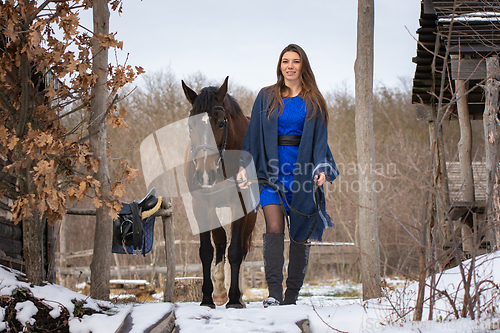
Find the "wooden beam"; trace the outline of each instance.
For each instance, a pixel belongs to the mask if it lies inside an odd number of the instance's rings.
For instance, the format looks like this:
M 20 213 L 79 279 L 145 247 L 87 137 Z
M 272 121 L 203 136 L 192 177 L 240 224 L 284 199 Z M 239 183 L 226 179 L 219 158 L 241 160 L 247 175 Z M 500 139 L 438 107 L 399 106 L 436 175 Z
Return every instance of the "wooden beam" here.
M 96 210 L 94 209 L 84 209 L 74 208 L 70 208 L 68 209 L 67 210 L 67 215 L 74 215 L 91 216 L 95 216 L 96 214 Z M 160 209 L 153 215 L 156 216 L 171 216 L 172 214 L 172 210 L 173 209 L 170 208 L 166 209 Z
M 417 120 L 429 121 L 433 121 L 434 119 L 431 112 L 431 105 L 427 103 L 414 103 L 416 112 L 416 116 Z M 469 116 L 471 120 L 479 120 L 483 119 L 484 105 L 483 103 L 468 103 L 469 111 Z M 454 120 L 459 119 L 454 116 L 456 109 L 456 107 L 452 106 L 452 111 L 449 118 L 446 120 Z
M 423 13 L 426 14 L 430 15 L 435 14 L 435 11 L 432 0 L 424 0 L 423 3 Z
M 480 42 L 475 42 L 479 44 L 469 45 L 459 45 L 451 46 L 449 51 L 451 52 L 449 53 L 460 53 L 481 54 L 487 54 L 493 52 L 497 52 L 499 51 L 498 44 L 496 44 L 492 43 L 492 46 L 484 45 L 478 43 Z
M 67 254 L 60 253 L 60 255 L 64 257 L 65 260 L 70 259 L 89 256 L 93 255 L 93 249 L 89 249 L 91 250 L 86 250 L 74 252 L 66 253 Z
M 458 201 L 460 202 L 455 202 L 451 205 L 450 210 L 448 215 L 450 219 L 455 220 L 462 218 L 465 214 L 469 212 L 474 213 L 484 213 L 485 208 L 486 204 L 485 201 L 480 201 L 468 202 Z
M 22 272 L 25 272 L 25 264 L 23 260 L 21 259 L 16 259 L 12 257 L 4 257 L 0 256 L 0 264 L 10 268 L 15 269 Z

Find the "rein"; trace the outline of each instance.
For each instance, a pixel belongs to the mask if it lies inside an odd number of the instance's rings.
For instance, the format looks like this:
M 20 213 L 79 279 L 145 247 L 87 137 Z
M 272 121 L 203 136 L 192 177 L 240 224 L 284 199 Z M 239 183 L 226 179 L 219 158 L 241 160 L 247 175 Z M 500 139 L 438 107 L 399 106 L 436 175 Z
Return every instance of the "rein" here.
M 280 189 L 276 185 L 272 183 L 266 178 L 258 177 L 258 183 L 263 184 L 270 187 L 278 193 L 278 198 L 280 203 L 280 207 L 282 211 L 286 221 L 289 231 L 290 229 L 290 217 L 289 213 L 285 210 L 285 202 L 292 212 L 302 217 L 309 218 L 315 218 L 313 223 L 305 239 L 298 241 L 294 240 L 290 238 L 294 243 L 307 245 L 309 243 L 309 239 L 312 234 L 317 223 L 318 215 L 321 210 L 323 203 L 323 191 L 322 187 L 318 186 L 316 181 L 314 181 L 314 198 L 316 205 L 316 209 L 314 213 L 310 214 L 304 214 L 299 211 L 291 205 L 288 201 L 286 197 Z M 219 192 L 224 191 L 229 188 L 233 186 L 233 184 L 224 188 L 214 191 L 207 193 L 197 193 L 203 195 L 213 195 Z M 226 178 L 221 174 L 223 180 L 231 182 L 238 184 L 240 183 L 244 183 L 244 181 L 235 180 Z
M 318 185 L 316 179 L 314 182 L 314 198 L 316 205 L 316 211 L 311 214 L 304 214 L 300 212 L 290 204 L 284 194 L 276 185 L 271 182 L 266 178 L 262 177 L 257 177 L 259 183 L 263 184 L 270 187 L 277 192 L 283 214 L 287 223 L 288 228 L 290 231 L 290 214 L 286 211 L 284 203 L 286 203 L 292 212 L 302 217 L 309 218 L 315 217 L 314 221 L 305 239 L 299 241 L 295 241 L 290 237 L 291 241 L 298 244 L 309 244 L 309 239 L 316 225 L 319 213 L 323 204 L 323 197 L 322 195 L 323 191 L 322 187 Z

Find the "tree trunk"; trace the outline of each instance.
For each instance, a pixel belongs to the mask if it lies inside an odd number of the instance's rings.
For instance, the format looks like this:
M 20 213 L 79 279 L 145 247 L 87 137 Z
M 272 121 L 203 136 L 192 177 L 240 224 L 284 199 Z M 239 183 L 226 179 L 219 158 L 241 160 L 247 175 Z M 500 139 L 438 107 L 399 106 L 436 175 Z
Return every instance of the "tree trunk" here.
M 44 277 L 43 264 L 43 254 L 42 250 L 43 242 L 43 231 L 42 218 L 37 210 L 33 210 L 30 217 L 23 218 L 22 222 L 23 238 L 23 257 L 26 267 L 26 275 L 29 282 L 35 285 L 41 285 Z M 29 60 L 26 54 L 22 54 L 20 67 L 21 95 L 19 114 L 16 130 L 17 136 L 22 140 L 26 134 L 26 125 L 30 122 L 32 109 L 31 104 L 31 92 L 30 80 L 31 70 Z M 32 194 L 36 193 L 36 186 L 31 179 L 32 175 L 31 173 L 34 163 L 30 158 L 28 161 L 25 171 L 25 178 L 20 180 L 22 191 L 27 194 Z M 27 34 L 23 33 L 20 36 L 24 46 L 28 43 L 27 38 Z M 20 160 L 22 152 L 18 148 L 15 153 Z
M 461 181 L 463 197 L 463 200 L 467 202 L 473 202 L 475 199 L 473 174 L 471 153 L 472 147 L 472 134 L 468 103 L 468 99 L 466 93 L 466 82 L 463 80 L 455 80 L 457 99 L 457 107 L 460 129 L 460 140 L 458 144 L 458 148 L 461 176 Z
M 433 213 L 431 207 L 434 203 L 430 200 L 433 200 L 431 193 L 428 192 L 426 202 L 425 218 L 422 220 L 421 241 L 419 252 L 419 271 L 418 292 L 413 319 L 415 321 L 422 321 L 424 299 L 425 301 L 425 292 L 427 272 L 427 265 L 426 261 L 427 259 L 427 255 L 428 235 L 428 225 L 430 225 Z
M 42 250 L 43 242 L 42 243 L 43 235 L 43 227 L 42 220 L 37 210 L 33 210 L 31 217 L 23 219 L 23 258 L 26 266 L 26 277 L 31 284 L 37 285 L 41 285 L 44 277 L 43 262 L 43 254 Z
M 434 192 L 435 205 L 434 208 L 436 212 L 434 230 L 432 231 L 435 235 L 435 241 L 440 248 L 448 248 L 451 244 L 451 229 L 446 219 L 446 214 L 450 206 L 450 202 L 446 162 L 444 147 L 444 140 L 443 129 L 440 121 L 429 121 L 430 149 L 433 155 L 432 166 L 432 184 Z
M 460 130 L 460 140 L 458 144 L 458 148 L 461 176 L 461 184 L 462 200 L 471 203 L 475 201 L 475 194 L 471 153 L 472 147 L 472 133 L 468 103 L 466 84 L 465 80 L 458 79 L 455 80 L 457 103 L 457 107 Z M 461 224 L 462 232 L 462 248 L 464 252 L 471 254 L 475 254 L 475 250 L 473 238 L 473 232 L 469 226 L 473 226 L 473 215 L 470 211 L 465 217 Z M 458 55 L 452 55 L 452 59 L 460 60 Z
M 175 242 L 173 220 L 173 214 L 167 216 L 162 216 L 163 228 L 164 232 L 165 244 L 166 260 L 167 272 L 165 280 L 164 302 L 173 302 L 174 298 L 175 272 Z M 163 209 L 167 209 L 171 207 L 171 198 L 164 205 Z
M 483 121 L 486 159 L 485 157 L 486 179 L 486 216 L 488 225 L 493 225 L 495 230 L 496 244 L 497 250 L 500 246 L 500 242 L 498 222 L 499 209 L 498 208 L 498 195 L 494 192 L 498 193 L 498 148 L 499 140 L 496 120 L 496 116 L 498 111 L 498 103 L 500 83 L 498 79 L 500 77 L 499 68 L 499 61 L 497 56 L 493 56 L 486 59 L 487 73 L 487 79 L 485 87 L 485 108 L 483 116 Z
M 432 320 L 435 301 L 436 289 L 436 273 L 439 269 L 439 263 L 438 258 L 441 258 L 443 246 L 447 238 L 445 228 L 445 213 L 449 206 L 449 193 L 444 151 L 444 141 L 441 123 L 442 113 L 442 104 L 444 87 L 443 84 L 447 68 L 446 55 L 441 74 L 441 81 L 440 94 L 436 103 L 436 86 L 438 69 L 437 68 L 437 62 L 439 51 L 441 47 L 441 37 L 436 33 L 434 48 L 433 59 L 431 65 L 432 72 L 431 103 L 431 109 L 433 121 L 429 121 L 428 126 L 429 130 L 430 148 L 432 155 L 432 173 L 430 181 L 432 187 L 426 209 L 428 216 L 426 220 L 427 225 L 422 230 L 422 232 L 427 232 L 426 238 L 427 250 L 426 275 L 430 277 L 430 287 L 428 320 Z M 421 292 L 425 291 L 424 287 Z
M 361 252 L 361 266 L 363 289 L 363 300 L 380 297 L 381 293 L 380 276 L 380 262 L 377 220 L 377 211 L 375 185 L 375 154 L 373 124 L 373 72 L 374 20 L 374 0 L 358 0 L 357 50 L 357 55 L 355 65 L 355 105 L 356 109 L 355 122 L 357 157 L 359 168 L 359 206 L 358 210 L 359 230 L 359 244 Z
M 109 194 L 111 187 L 108 170 L 107 157 L 107 146 L 106 123 L 107 91 L 106 87 L 107 81 L 108 53 L 107 49 L 102 48 L 98 40 L 94 37 L 92 50 L 93 52 L 93 73 L 97 74 L 97 79 L 92 89 L 91 112 L 89 131 L 91 136 L 90 143 L 94 156 L 100 160 L 99 170 L 94 176 L 101 184 L 100 190 L 103 200 L 110 200 Z M 109 214 L 109 207 L 104 204 L 96 210 L 96 222 L 94 242 L 94 251 L 91 266 L 91 297 L 99 299 L 108 299 L 110 289 L 109 285 L 111 257 L 112 235 L 112 219 Z M 93 9 L 94 34 L 108 35 L 109 31 L 109 12 L 108 5 L 106 0 L 93 0 Z

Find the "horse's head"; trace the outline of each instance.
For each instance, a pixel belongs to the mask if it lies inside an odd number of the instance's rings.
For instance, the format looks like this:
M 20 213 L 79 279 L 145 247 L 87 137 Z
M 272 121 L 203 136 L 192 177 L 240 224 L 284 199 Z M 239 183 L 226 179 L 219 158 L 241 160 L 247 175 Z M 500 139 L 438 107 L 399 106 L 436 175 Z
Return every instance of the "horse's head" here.
M 227 91 L 228 76 L 220 88 L 212 87 L 203 88 L 199 95 L 195 92 L 182 81 L 182 85 L 185 95 L 192 106 L 188 120 L 191 145 L 191 158 L 194 164 L 195 170 L 192 181 L 194 186 L 205 188 L 213 186 L 215 183 L 219 172 L 222 172 L 221 167 L 222 157 L 227 144 L 228 126 L 224 104 Z

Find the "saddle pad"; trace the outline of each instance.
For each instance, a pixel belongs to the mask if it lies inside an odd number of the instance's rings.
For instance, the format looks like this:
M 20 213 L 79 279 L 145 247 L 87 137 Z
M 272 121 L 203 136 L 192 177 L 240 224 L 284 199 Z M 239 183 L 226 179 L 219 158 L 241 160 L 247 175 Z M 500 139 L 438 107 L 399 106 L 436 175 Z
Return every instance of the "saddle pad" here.
M 155 217 L 151 216 L 144 220 L 143 221 L 143 249 L 141 249 L 140 253 L 134 253 L 137 254 L 145 254 L 151 251 L 154 239 L 154 227 Z M 112 253 L 127 254 L 134 254 L 133 246 L 126 246 L 125 248 L 118 244 L 112 241 Z M 144 248 L 144 252 L 142 251 Z

